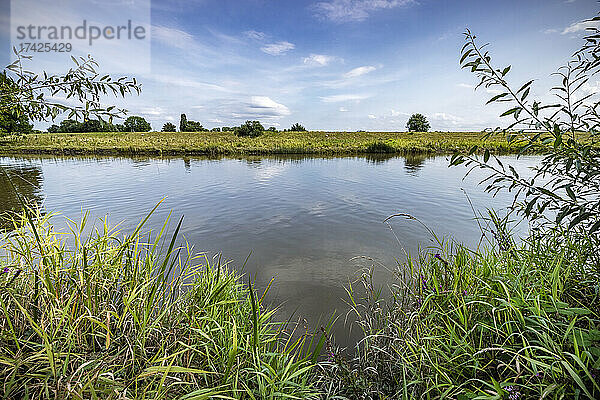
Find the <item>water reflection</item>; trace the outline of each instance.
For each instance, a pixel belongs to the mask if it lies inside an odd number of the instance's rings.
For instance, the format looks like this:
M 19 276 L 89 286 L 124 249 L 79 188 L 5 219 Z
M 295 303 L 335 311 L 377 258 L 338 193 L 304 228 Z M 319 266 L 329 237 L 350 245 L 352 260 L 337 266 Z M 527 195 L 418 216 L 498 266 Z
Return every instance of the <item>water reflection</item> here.
M 411 155 L 407 155 L 404 159 L 404 165 L 406 172 L 410 174 L 417 175 L 418 173 L 423 167 L 427 159 L 432 158 L 431 156 L 415 154 Z
M 26 204 L 41 204 L 43 200 L 42 186 L 43 180 L 43 174 L 41 169 L 37 164 L 26 162 L 13 163 L 9 164 L 4 162 L 0 164 L 1 171 L 0 172 L 0 229 L 4 230 L 10 227 L 10 214 L 21 210 L 21 205 L 17 197 L 17 193 Z
M 394 233 L 382 220 L 401 211 L 412 214 L 440 236 L 452 235 L 469 245 L 476 245 L 481 235 L 461 188 L 468 191 L 475 208 L 499 207 L 510 202 L 512 196 L 491 197 L 476 185 L 481 178 L 476 170 L 468 180 L 463 180 L 465 169 L 449 167 L 445 157 L 391 157 L 387 155 L 364 157 L 312 157 L 293 155 L 288 156 L 231 158 L 136 158 L 82 157 L 0 158 L 0 163 L 11 168 L 10 174 L 22 178 L 15 181 L 23 195 L 31 201 L 41 201 L 43 192 L 46 208 L 75 220 L 80 218 L 82 209 L 91 211 L 90 222 L 109 214 L 111 226 L 123 222 L 120 228 L 129 233 L 159 201 L 165 200 L 148 221 L 144 229 L 158 231 L 170 214 L 173 222 L 184 214 L 185 218 L 180 234 L 198 252 L 205 252 L 209 257 L 222 252 L 224 261 L 232 260 L 232 267 L 241 267 L 251 253 L 243 272 L 255 278 L 258 290 L 264 290 L 274 276 L 275 281 L 264 301 L 280 306 L 278 317 L 284 321 L 292 315 L 306 319 L 310 328 L 316 328 L 336 310 L 343 315 L 347 310 L 345 286 L 356 277 L 359 269 L 365 266 L 355 256 L 366 256 L 375 260 L 374 285 L 387 285 L 390 281 L 390 272 L 378 266 L 394 267 L 405 252 L 415 255 L 420 247 L 431 245 L 429 232 L 420 225 L 403 219 L 389 221 Z M 4 209 L 18 207 L 4 182 L 0 181 L 0 204 Z M 502 157 L 522 174 L 524 168 L 535 163 L 531 158 Z M 60 231 L 61 217 L 52 220 Z
M 397 158 L 397 155 L 396 155 L 389 153 L 380 153 L 374 154 L 376 153 L 372 154 L 365 155 L 365 159 L 370 163 L 375 164 L 380 164 L 384 163 L 393 158 Z

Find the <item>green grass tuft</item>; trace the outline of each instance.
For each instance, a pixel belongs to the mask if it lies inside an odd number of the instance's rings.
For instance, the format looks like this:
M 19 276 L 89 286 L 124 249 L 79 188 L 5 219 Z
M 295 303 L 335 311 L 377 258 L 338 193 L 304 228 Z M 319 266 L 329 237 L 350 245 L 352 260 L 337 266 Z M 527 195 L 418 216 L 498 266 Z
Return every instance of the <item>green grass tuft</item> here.
M 0 289 L 0 392 L 3 398 L 33 398 L 37 399 L 74 398 L 204 399 L 213 398 L 252 399 L 316 398 L 315 391 L 308 380 L 314 365 L 308 361 L 312 354 L 302 355 L 306 335 L 292 342 L 283 332 L 284 325 L 272 321 L 273 311 L 265 308 L 250 289 L 240 283 L 240 276 L 222 264 L 212 265 L 205 256 L 194 256 L 190 246 L 176 247 L 178 225 L 171 239 L 166 236 L 167 221 L 158 235 L 142 234 L 142 224 L 129 236 L 110 228 L 108 223 L 90 230 L 86 216 L 78 223 L 69 222 L 70 234 L 55 232 L 49 216 L 29 209 L 27 213 L 15 221 L 14 230 L 6 235 L 1 247 Z

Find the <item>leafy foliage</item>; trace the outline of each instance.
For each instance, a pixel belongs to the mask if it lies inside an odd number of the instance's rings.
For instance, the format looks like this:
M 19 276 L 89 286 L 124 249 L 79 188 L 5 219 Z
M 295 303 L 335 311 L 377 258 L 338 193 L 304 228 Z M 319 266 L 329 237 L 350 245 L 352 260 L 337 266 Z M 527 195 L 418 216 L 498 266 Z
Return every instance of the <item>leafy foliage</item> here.
M 119 124 L 115 125 L 105 121 L 92 119 L 81 122 L 71 119 L 65 119 L 58 125 L 53 124 L 48 129 L 48 133 L 72 133 L 95 132 L 116 132 L 124 130 L 124 126 Z
M 472 148 L 467 154 L 454 154 L 451 165 L 465 164 L 470 167 L 487 169 L 491 173 L 487 181 L 486 190 L 493 193 L 506 188 L 515 193 L 515 208 L 536 223 L 536 227 L 549 226 L 600 243 L 600 154 L 598 145 L 600 122 L 598 95 L 594 93 L 586 94 L 582 89 L 598 71 L 600 46 L 600 31 L 593 27 L 593 33 L 585 38 L 585 43 L 569 62 L 556 73 L 560 83 L 552 89 L 557 98 L 557 103 L 547 104 L 530 98 L 533 78 L 515 89 L 506 80 L 512 66 L 498 68 L 493 65 L 485 45 L 479 46 L 470 30 L 465 33 L 466 43 L 463 48 L 460 61 L 463 67 L 476 74 L 480 80 L 477 87 L 492 88 L 502 91 L 490 99 L 488 103 L 507 103 L 508 109 L 500 115 L 514 119 L 507 127 L 489 131 L 487 135 L 498 132 L 506 133 L 508 141 L 520 145 L 522 154 L 532 149 L 544 155 L 541 164 L 534 168 L 534 176 L 530 178 L 521 177 L 512 166 L 506 165 L 486 151 L 481 159 L 476 155 L 477 147 Z M 592 257 L 599 261 L 598 255 Z
M 208 129 L 205 129 L 200 122 L 199 122 L 188 120 L 185 114 L 181 114 L 180 121 L 180 132 L 197 132 L 208 131 Z
M 302 132 L 307 131 L 306 128 L 298 123 L 296 123 L 291 126 L 290 131 L 297 132 Z
M 234 132 L 237 136 L 254 137 L 260 136 L 264 132 L 264 128 L 259 121 L 247 121 L 239 127 L 235 128 Z
M 72 57 L 75 67 L 70 69 L 63 75 L 52 75 L 45 72 L 37 74 L 24 68 L 24 61 L 31 59 L 31 56 L 21 54 L 15 50 L 16 60 L 4 69 L 5 79 L 8 83 L 3 85 L 3 89 L 0 95 L 0 112 L 8 111 L 27 116 L 30 120 L 37 121 L 54 120 L 58 115 L 66 113 L 68 118 L 87 120 L 92 116 L 101 120 L 107 118 L 110 122 L 113 118 L 123 116 L 127 111 L 123 109 L 117 109 L 113 106 L 105 107 L 101 104 L 101 97 L 108 94 L 123 97 L 128 94 L 141 93 L 141 87 L 134 78 L 121 77 L 114 79 L 108 75 L 100 75 L 96 70 L 98 64 L 91 56 L 78 58 Z M 60 96 L 69 99 L 75 99 L 80 105 L 66 105 L 55 99 Z M 5 91 L 6 86 L 11 89 Z
M 372 143 L 367 146 L 366 151 L 368 153 L 396 153 L 397 151 L 393 146 L 387 143 L 381 141 L 377 141 L 377 142 Z
M 13 81 L 7 77 L 6 71 L 5 72 L 0 73 L 0 93 L 3 93 L 0 97 L 0 135 L 18 133 L 28 133 L 32 131 L 32 126 L 29 122 L 29 118 L 22 111 L 18 106 L 10 107 L 9 105 L 14 103 L 18 89 Z
M 496 239 L 484 236 L 496 242 L 490 249 L 477 253 L 457 244 L 437 242 L 437 253 L 424 253 L 397 266 L 387 295 L 375 286 L 371 269 L 365 272 L 359 285 L 351 285 L 348 289 L 353 314 L 365 338 L 350 358 L 332 347 L 328 361 L 321 364 L 326 398 L 373 399 L 420 399 L 424 398 L 479 399 L 600 398 L 600 300 L 594 288 L 599 284 L 598 271 L 581 268 L 593 246 L 582 246 L 555 233 L 517 246 L 507 234 L 504 223 L 493 216 L 497 223 Z
M 124 235 L 105 224 L 89 229 L 86 214 L 78 224 L 69 220 L 70 238 L 57 232 L 50 221 L 51 215 L 44 215 L 33 209 L 26 209 L 26 213 L 15 218 L 12 232 L 2 243 L 0 262 L 0 380 L 5 398 L 64 399 L 76 398 L 187 399 L 225 398 L 230 399 L 317 399 L 316 391 L 308 379 L 311 373 L 313 355 L 303 349 L 311 339 L 306 333 L 293 340 L 282 332 L 283 326 L 273 321 L 273 310 L 268 309 L 250 287 L 243 285 L 239 275 L 218 261 L 213 266 L 205 256 L 194 255 L 190 246 L 176 247 L 181 220 L 171 239 L 165 236 L 168 220 L 157 235 L 141 233 L 148 216 L 131 235 Z
M 187 119 L 186 114 L 181 114 L 180 118 L 180 122 L 179 127 L 180 132 L 184 132 L 186 131 Z
M 407 122 L 406 127 L 409 132 L 428 132 L 430 128 L 430 125 L 425 116 L 419 113 L 416 113 L 411 116 Z
M 151 125 L 143 118 L 139 116 L 130 116 L 125 120 L 124 125 L 125 131 L 130 132 L 147 132 L 151 130 Z
M 162 128 L 162 132 L 176 132 L 176 126 L 173 124 L 169 122 L 168 122 L 164 124 Z

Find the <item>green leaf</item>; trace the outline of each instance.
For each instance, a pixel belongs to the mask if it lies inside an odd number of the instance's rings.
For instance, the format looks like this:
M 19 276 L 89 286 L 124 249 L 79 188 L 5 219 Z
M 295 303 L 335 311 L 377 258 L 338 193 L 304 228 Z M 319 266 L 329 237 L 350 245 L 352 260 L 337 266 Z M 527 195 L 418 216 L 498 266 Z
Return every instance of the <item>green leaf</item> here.
M 506 96 L 510 93 L 503 93 L 492 97 L 491 99 L 486 102 L 486 105 L 496 101 L 501 98 Z
M 521 109 L 521 107 L 516 107 L 506 111 L 499 116 L 502 117 L 515 113 Z
M 576 197 L 572 189 L 571 190 L 571 185 L 569 185 L 565 187 L 566 191 L 568 195 L 574 202 L 576 201 Z
M 529 87 L 534 81 L 535 80 L 531 80 L 526 83 L 516 92 L 517 94 L 523 91 Z

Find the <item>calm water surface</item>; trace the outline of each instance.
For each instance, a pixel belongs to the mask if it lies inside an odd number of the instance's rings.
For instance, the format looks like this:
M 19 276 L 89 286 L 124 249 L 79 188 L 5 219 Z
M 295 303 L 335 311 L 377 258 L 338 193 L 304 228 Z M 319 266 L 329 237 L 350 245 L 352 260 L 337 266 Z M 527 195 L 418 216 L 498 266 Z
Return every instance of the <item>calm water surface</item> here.
M 481 234 L 463 190 L 468 194 L 476 210 L 507 205 L 510 197 L 504 194 L 493 198 L 476 185 L 483 175 L 477 174 L 463 180 L 465 169 L 461 167 L 449 168 L 447 157 L 377 158 L 227 158 L 215 160 L 194 158 L 144 159 L 118 158 L 22 158 L 0 157 L 0 165 L 7 168 L 19 190 L 26 197 L 43 201 L 47 210 L 58 211 L 64 216 L 77 220 L 86 209 L 97 219 L 109 214 L 112 224 L 123 222 L 123 228 L 130 231 L 163 197 L 168 196 L 148 223 L 147 228 L 158 229 L 172 210 L 173 214 L 172 230 L 180 215 L 185 216 L 182 232 L 197 252 L 206 252 L 211 256 L 220 252 L 236 268 L 240 268 L 247 256 L 251 253 L 244 272 L 256 276 L 257 284 L 263 287 L 274 277 L 275 281 L 269 293 L 269 300 L 281 306 L 280 315 L 306 318 L 313 328 L 336 311 L 344 314 L 346 310 L 344 285 L 356 278 L 358 270 L 374 263 L 392 267 L 407 252 L 416 253 L 418 248 L 434 245 L 426 229 L 417 223 L 401 219 L 393 219 L 388 227 L 382 220 L 398 211 L 412 214 L 441 236 L 450 236 L 471 246 L 476 246 Z M 0 180 L 0 212 L 15 207 L 15 199 L 4 180 Z M 536 162 L 536 158 L 502 157 L 523 172 Z M 385 285 L 391 275 L 379 265 L 376 269 L 376 283 Z M 337 340 L 343 344 L 349 340 L 339 331 Z M 361 259 L 356 256 L 366 256 L 375 261 Z M 59 216 L 55 222 L 60 226 L 63 222 Z

